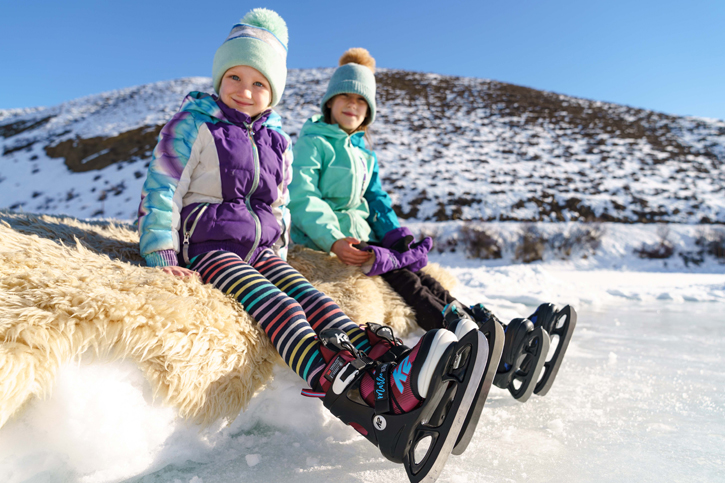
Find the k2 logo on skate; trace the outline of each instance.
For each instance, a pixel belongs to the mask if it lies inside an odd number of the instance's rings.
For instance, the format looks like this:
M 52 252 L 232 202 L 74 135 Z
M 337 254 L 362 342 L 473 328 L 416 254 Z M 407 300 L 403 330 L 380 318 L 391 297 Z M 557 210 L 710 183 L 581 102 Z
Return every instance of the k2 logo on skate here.
M 382 416 L 380 415 L 376 415 L 373 421 L 374 426 L 377 430 L 381 431 L 385 429 L 387 425 L 386 419 Z
M 402 363 L 397 366 L 393 372 L 393 379 L 398 390 L 402 394 L 404 390 L 403 384 L 407 381 L 409 375 L 412 367 L 410 360 L 407 357 Z

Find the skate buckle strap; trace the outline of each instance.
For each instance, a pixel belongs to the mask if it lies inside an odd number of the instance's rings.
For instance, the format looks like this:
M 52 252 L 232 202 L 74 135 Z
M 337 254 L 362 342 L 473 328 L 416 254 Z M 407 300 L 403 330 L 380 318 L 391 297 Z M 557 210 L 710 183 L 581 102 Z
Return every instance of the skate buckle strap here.
M 403 356 L 410 351 L 410 348 L 401 344 L 392 347 L 376 360 L 384 363 L 389 362 L 394 362 L 399 360 Z
M 329 381 L 329 382 L 333 382 L 340 371 L 345 365 L 346 363 L 345 359 L 342 356 L 338 355 L 333 361 L 325 372 L 324 375 L 325 379 Z
M 333 382 L 332 389 L 335 394 L 341 394 L 355 379 L 363 371 L 369 367 L 378 363 L 370 359 L 364 352 L 359 352 L 358 357 L 346 363 L 346 361 L 339 355 L 325 374 L 325 376 L 328 380 Z M 333 374 L 332 367 L 336 367 Z
M 351 361 L 350 363 L 355 369 L 361 370 L 369 366 L 374 364 L 374 361 L 367 356 L 367 354 L 360 352 L 357 358 Z
M 334 380 L 332 387 L 332 391 L 336 394 L 340 394 L 345 391 L 350 384 L 351 384 L 360 372 L 360 370 L 355 368 L 352 363 L 348 363 L 338 373 Z
M 379 366 L 374 379 L 375 389 L 375 414 L 379 414 L 388 413 L 390 410 L 390 395 L 389 384 L 391 363 L 385 363 Z

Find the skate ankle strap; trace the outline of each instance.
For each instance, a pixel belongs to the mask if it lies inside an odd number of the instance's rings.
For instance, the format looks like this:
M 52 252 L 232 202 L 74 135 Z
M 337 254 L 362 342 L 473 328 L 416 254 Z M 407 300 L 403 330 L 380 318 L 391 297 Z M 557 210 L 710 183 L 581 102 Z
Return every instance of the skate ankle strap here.
M 312 390 L 314 389 L 308 388 L 303 388 L 301 391 L 301 395 L 307 397 L 318 398 L 322 398 L 325 396 L 325 392 L 317 391 Z
M 382 363 L 396 362 L 411 350 L 410 348 L 404 345 L 397 345 L 392 347 L 376 360 Z

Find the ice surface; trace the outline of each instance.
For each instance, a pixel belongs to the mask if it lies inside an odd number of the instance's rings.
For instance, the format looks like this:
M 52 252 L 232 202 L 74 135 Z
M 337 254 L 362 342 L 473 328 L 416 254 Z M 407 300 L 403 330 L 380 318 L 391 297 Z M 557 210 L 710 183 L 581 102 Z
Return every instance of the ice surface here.
M 513 400 L 507 392 L 493 387 L 473 440 L 464 456 L 450 458 L 439 482 L 501 482 L 722 481 L 725 470 L 725 304 L 725 276 L 721 273 L 700 274 L 582 270 L 555 264 L 488 266 L 451 255 L 439 258 L 462 282 L 453 293 L 466 303 L 483 302 L 504 319 L 529 314 L 539 302 L 574 303 L 579 311 L 578 325 L 556 383 L 546 398 L 533 397 L 524 405 Z M 285 367 L 277 367 L 275 380 L 252 400 L 249 409 L 228 427 L 199 428 L 175 419 L 173 411 L 152 402 L 141 373 L 129 363 L 98 363 L 63 366 L 50 399 L 31 402 L 22 414 L 0 430 L 0 482 L 95 482 L 174 483 L 288 481 L 382 482 L 407 481 L 402 467 L 385 460 L 371 444 L 331 416 L 318 401 L 299 396 L 303 383 Z

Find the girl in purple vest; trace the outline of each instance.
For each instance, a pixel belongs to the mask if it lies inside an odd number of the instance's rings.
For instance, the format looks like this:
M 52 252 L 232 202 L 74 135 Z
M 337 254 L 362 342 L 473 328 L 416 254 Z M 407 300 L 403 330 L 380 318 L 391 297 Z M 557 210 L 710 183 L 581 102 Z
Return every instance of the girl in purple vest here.
M 455 413 L 468 411 L 485 362 L 485 354 L 477 354 L 477 338 L 468 336 L 467 358 L 458 357 L 464 348 L 458 338 L 478 331 L 462 322 L 457 329 L 428 332 L 412 350 L 402 345 L 389 328 L 372 323 L 363 328 L 352 322 L 330 298 L 317 290 L 285 261 L 290 223 L 287 209 L 292 157 L 289 137 L 281 130 L 280 117 L 271 109 L 281 98 L 286 82 L 287 28 L 280 16 L 267 9 L 254 9 L 236 25 L 214 56 L 213 83 L 217 96 L 195 91 L 187 95 L 178 113 L 163 127 L 144 184 L 139 212 L 140 248 L 147 265 L 177 276 L 197 276 L 235 298 L 261 326 L 287 364 L 311 387 L 302 394 L 321 398 L 334 413 L 378 445 L 387 457 L 404 462 L 406 444 L 417 434 L 414 416 L 422 410 L 430 400 L 446 409 L 439 413 L 440 420 L 456 422 L 444 430 L 447 436 L 431 446 L 435 453 L 428 468 L 414 467 L 419 472 L 442 466 L 463 422 Z M 453 395 L 440 393 L 446 371 L 454 369 L 466 376 Z M 357 405 L 348 405 L 350 391 L 357 393 Z

